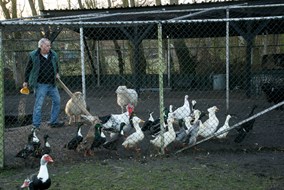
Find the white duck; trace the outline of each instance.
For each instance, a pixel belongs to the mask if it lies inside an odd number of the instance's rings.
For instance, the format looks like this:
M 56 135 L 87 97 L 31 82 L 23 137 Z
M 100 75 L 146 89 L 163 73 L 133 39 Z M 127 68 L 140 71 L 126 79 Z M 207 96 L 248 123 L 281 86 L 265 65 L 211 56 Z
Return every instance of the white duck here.
M 173 111 L 173 112 L 175 119 L 179 120 L 183 119 L 188 116 L 192 113 L 192 107 L 191 107 L 189 102 L 188 99 L 188 95 L 185 95 L 184 99 L 184 103 L 183 106 L 180 107 Z
M 174 114 L 169 112 L 167 121 L 168 127 L 168 131 L 162 134 L 161 133 L 154 139 L 149 141 L 153 144 L 153 145 L 159 148 L 165 148 L 171 143 L 175 140 L 176 136 L 176 134 L 173 127 L 174 118 Z M 163 142 L 162 140 L 163 138 Z
M 209 114 L 209 118 L 202 124 L 200 124 L 200 127 L 198 135 L 204 138 L 205 138 L 213 134 L 216 130 L 219 124 L 219 121 L 217 117 L 216 118 L 216 113 L 218 110 L 219 109 L 215 106 L 208 108 L 207 110 Z
M 230 129 L 229 122 L 229 121 L 231 117 L 231 115 L 227 115 L 224 125 L 217 130 L 216 134 L 220 134 L 219 133 L 221 134 L 216 137 L 220 139 L 226 138 L 227 135 L 229 131 L 225 132 L 222 132 L 228 129 L 229 127 Z
M 191 131 L 193 127 L 192 124 L 192 123 L 196 123 L 197 120 L 199 120 L 201 113 L 201 111 L 199 110 L 194 110 L 192 115 L 187 117 L 183 120 L 185 120 L 185 126 L 186 126 L 188 131 Z
M 144 134 L 141 129 L 139 125 L 140 122 L 145 122 L 136 116 L 135 115 L 132 119 L 133 123 L 133 125 L 136 131 L 127 137 L 123 143 L 121 144 L 126 148 L 132 148 L 136 146 L 137 144 L 138 143 L 144 139 Z
M 195 145 L 199 130 L 201 123 L 201 121 L 200 120 L 196 120 L 192 125 L 192 129 L 189 134 L 190 136 L 188 143 L 190 145 Z

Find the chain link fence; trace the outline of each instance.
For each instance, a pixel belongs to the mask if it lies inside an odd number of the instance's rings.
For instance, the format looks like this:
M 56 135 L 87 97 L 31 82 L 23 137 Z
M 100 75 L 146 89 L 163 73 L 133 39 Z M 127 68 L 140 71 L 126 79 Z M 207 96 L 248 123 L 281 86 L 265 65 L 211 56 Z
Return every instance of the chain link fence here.
M 52 49 L 59 54 L 60 79 L 72 93 L 82 91 L 88 112 L 100 119 L 99 125 L 92 124 L 92 119 L 82 118 L 69 123 L 69 116 L 64 110 L 71 97 L 62 86 L 58 84 L 61 99 L 60 120 L 65 122 L 65 127 L 53 128 L 48 126 L 52 104 L 51 99 L 47 97 L 42 108 L 42 122 L 39 131 L 33 132 L 41 142 L 40 148 L 44 147 L 44 135 L 49 135 L 48 141 L 51 147 L 51 154 L 59 160 L 70 162 L 89 155 L 106 158 L 126 158 L 140 155 L 150 157 L 160 153 L 176 153 L 198 144 L 209 151 L 221 149 L 239 148 L 240 144 L 248 148 L 253 147 L 255 142 L 268 147 L 283 147 L 279 134 L 279 128 L 268 129 L 270 125 L 283 126 L 281 106 L 283 102 L 284 59 L 283 34 L 264 31 L 268 24 L 274 21 L 283 22 L 282 16 L 269 18 L 227 19 L 137 22 L 87 23 L 65 23 L 37 21 L 37 23 L 3 22 L 1 26 L 1 55 L 4 86 L 2 92 L 4 99 L 1 105 L 3 109 L 0 148 L 3 155 L 2 163 L 9 165 L 30 164 L 35 154 L 32 149 L 27 158 L 15 157 L 19 152 L 33 142 L 29 137 L 33 124 L 33 109 L 35 97 L 31 88 L 29 95 L 21 94 L 20 90 L 24 81 L 29 52 L 35 49 L 40 38 L 47 37 L 52 41 Z M 80 128 L 82 136 L 87 143 L 78 145 L 77 150 L 68 142 L 77 135 Z M 282 31 L 281 25 L 268 25 L 272 31 Z M 118 96 L 123 99 L 130 99 L 131 105 L 125 110 L 128 102 L 122 103 L 117 100 Z M 119 96 L 116 92 L 119 86 L 124 86 L 129 90 L 122 87 Z M 87 134 L 92 134 L 91 142 L 86 138 Z M 273 117 L 267 112 L 276 109 Z M 267 136 L 274 136 L 273 140 L 266 139 Z M 138 94 L 137 102 L 135 96 L 134 91 Z M 253 128 L 254 120 L 257 126 Z M 137 117 L 146 122 L 141 122 Z M 74 106 L 78 106 L 76 100 Z

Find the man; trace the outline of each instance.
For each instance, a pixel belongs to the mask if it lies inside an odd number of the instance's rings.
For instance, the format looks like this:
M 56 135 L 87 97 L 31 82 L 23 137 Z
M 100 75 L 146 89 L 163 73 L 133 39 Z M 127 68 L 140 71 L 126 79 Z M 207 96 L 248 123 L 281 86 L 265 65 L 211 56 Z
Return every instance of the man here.
M 60 95 L 58 89 L 56 85 L 56 78 L 59 78 L 58 56 L 56 52 L 51 49 L 51 42 L 46 38 L 41 38 L 38 43 L 38 49 L 33 51 L 29 53 L 29 58 L 25 74 L 25 82 L 23 83 L 23 87 L 27 87 L 34 88 L 35 96 L 35 101 L 33 113 L 33 127 L 39 130 L 41 122 L 41 112 L 45 97 L 48 96 L 52 99 L 51 115 L 48 123 L 50 127 L 60 127 L 64 126 L 64 122 L 58 121 L 58 118 L 60 110 Z

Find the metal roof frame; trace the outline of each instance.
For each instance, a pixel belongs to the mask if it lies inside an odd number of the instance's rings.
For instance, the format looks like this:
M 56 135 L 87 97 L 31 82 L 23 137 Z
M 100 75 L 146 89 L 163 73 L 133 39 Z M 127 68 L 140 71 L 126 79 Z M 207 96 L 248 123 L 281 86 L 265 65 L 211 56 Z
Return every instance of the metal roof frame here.
M 149 7 L 148 6 L 146 12 L 144 7 L 135 8 L 103 9 L 90 9 L 62 10 L 45 10 L 41 11 L 42 14 L 36 17 L 31 17 L 16 19 L 4 20 L 0 21 L 1 25 L 12 25 L 33 23 L 34 24 L 37 22 L 48 22 L 50 25 L 52 21 L 53 22 L 61 24 L 69 23 L 78 24 L 78 22 L 88 23 L 93 22 L 110 25 L 111 24 L 117 24 L 117 22 L 129 22 L 133 23 L 150 22 L 156 22 L 176 20 L 188 20 L 188 18 L 197 20 L 201 19 L 204 20 L 208 20 L 208 12 L 214 12 L 223 11 L 230 8 L 230 11 L 241 9 L 241 12 L 252 12 L 248 10 L 257 9 L 277 8 L 282 7 L 284 11 L 284 3 L 266 4 L 248 4 L 253 2 L 249 1 L 240 1 L 236 2 L 225 2 L 222 4 L 218 3 L 219 6 L 211 6 L 215 3 L 208 3 L 208 7 L 203 3 L 203 7 L 199 7 L 195 8 L 195 6 L 185 5 L 177 5 L 173 6 L 171 5 L 165 6 Z M 151 13 L 155 15 L 157 19 L 141 20 L 138 19 L 134 20 L 120 20 L 120 18 L 139 16 L 151 15 Z M 219 13 L 218 19 L 226 19 L 226 15 L 225 12 L 222 14 Z M 272 12 L 274 11 L 269 11 L 270 16 L 282 16 Z M 106 20 L 109 18 L 116 18 L 116 21 L 110 20 Z M 63 13 L 69 16 L 57 16 Z M 162 20 L 163 15 L 167 15 L 167 18 Z M 80 14 L 76 14 L 82 11 L 86 13 Z M 257 16 L 260 17 L 264 17 L 268 15 L 263 14 L 263 16 Z M 173 15 L 170 18 L 168 15 Z M 283 10 L 282 17 L 284 14 Z M 278 0 L 277 2 L 282 2 Z M 262 1 L 257 1 L 258 3 Z

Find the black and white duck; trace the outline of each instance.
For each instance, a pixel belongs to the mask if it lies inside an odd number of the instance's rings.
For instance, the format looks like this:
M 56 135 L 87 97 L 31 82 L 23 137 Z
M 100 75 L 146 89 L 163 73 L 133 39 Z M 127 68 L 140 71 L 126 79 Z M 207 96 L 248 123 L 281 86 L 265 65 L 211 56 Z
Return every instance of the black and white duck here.
M 155 121 L 153 117 L 153 112 L 150 112 L 149 115 L 148 121 L 147 119 L 144 124 L 141 128 L 142 131 L 145 131 L 150 130 L 151 126 L 153 125 Z
M 17 153 L 16 156 L 17 157 L 25 159 L 29 157 L 30 155 L 35 156 L 36 156 L 39 151 L 40 147 L 41 144 L 39 139 L 36 134 L 36 129 L 33 128 L 31 132 L 28 136 L 28 141 L 24 148 Z
M 46 134 L 44 136 L 44 145 L 41 149 L 41 156 L 45 154 L 50 154 L 52 150 L 49 142 L 48 141 L 49 136 L 50 135 Z
M 35 190 L 41 190 L 50 188 L 51 184 L 51 179 L 50 179 L 48 170 L 47 165 L 49 163 L 54 162 L 50 155 L 46 154 L 45 154 L 41 157 L 40 162 L 40 168 L 38 173 L 33 175 L 29 178 L 25 179 L 24 183 L 22 184 L 21 188 L 27 188 Z
M 146 130 L 150 131 L 150 135 L 153 135 L 151 136 L 156 137 L 159 133 L 161 129 L 160 120 L 160 118 L 154 119 L 152 115 L 153 112 L 152 111 L 149 115 L 149 119 L 143 124 L 142 129 L 143 132 L 148 131 Z M 163 112 L 164 122 L 164 126 L 163 126 L 166 131 L 166 128 L 168 115 L 171 111 L 172 113 L 172 105 L 169 105 L 169 107 L 165 107 L 164 111 Z
M 117 146 L 120 145 L 120 143 L 119 145 L 120 140 L 125 140 L 123 139 L 124 137 L 123 128 L 126 124 L 125 123 L 121 123 L 120 125 L 120 129 L 119 131 L 113 130 L 105 130 L 104 133 L 106 137 L 106 141 L 102 146 L 107 149 L 110 150 L 117 150 Z M 114 129 L 113 127 L 112 129 Z
M 130 105 L 127 106 L 127 111 L 121 114 L 110 114 L 110 116 L 108 120 L 104 123 L 101 125 L 103 125 L 103 129 L 107 129 L 107 130 L 111 128 L 115 128 L 115 130 L 119 131 L 120 129 L 120 125 L 121 123 L 125 123 L 125 125 L 123 129 L 124 131 L 124 133 L 128 133 L 132 129 L 132 125 L 131 125 L 130 121 L 133 115 L 134 108 Z
M 69 149 L 70 150 L 76 150 L 77 146 L 83 141 L 83 136 L 81 132 L 81 126 L 83 125 L 79 124 L 78 123 L 76 134 L 77 135 L 73 137 L 64 147 Z

